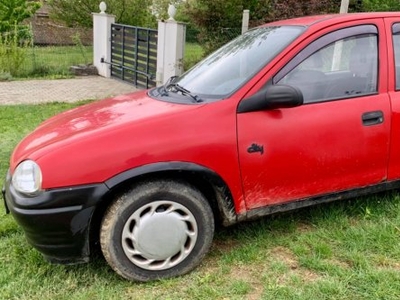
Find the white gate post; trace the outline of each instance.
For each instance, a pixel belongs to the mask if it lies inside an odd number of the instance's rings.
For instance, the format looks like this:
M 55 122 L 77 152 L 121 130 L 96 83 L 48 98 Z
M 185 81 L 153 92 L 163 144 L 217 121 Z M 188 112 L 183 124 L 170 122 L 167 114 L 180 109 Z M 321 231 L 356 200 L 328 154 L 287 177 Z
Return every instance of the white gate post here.
M 250 11 L 248 10 L 243 10 L 242 21 L 242 28 L 241 32 L 242 34 L 248 31 L 249 25 L 249 15 Z
M 97 69 L 100 76 L 106 77 L 110 77 L 111 75 L 110 65 L 105 63 L 104 61 L 109 62 L 111 61 L 111 24 L 115 23 L 115 16 L 105 13 L 106 7 L 105 2 L 101 2 L 99 6 L 101 13 L 92 13 L 93 17 L 93 64 Z
M 348 13 L 349 4 L 349 0 L 341 0 L 340 13 Z
M 158 21 L 158 34 L 157 57 L 157 67 L 156 80 L 157 86 L 163 85 L 172 76 L 180 76 L 183 72 L 183 63 L 184 51 L 186 36 L 186 25 L 175 21 L 174 19 L 175 11 L 175 7 L 170 4 L 168 11 L 170 18 L 166 21 Z

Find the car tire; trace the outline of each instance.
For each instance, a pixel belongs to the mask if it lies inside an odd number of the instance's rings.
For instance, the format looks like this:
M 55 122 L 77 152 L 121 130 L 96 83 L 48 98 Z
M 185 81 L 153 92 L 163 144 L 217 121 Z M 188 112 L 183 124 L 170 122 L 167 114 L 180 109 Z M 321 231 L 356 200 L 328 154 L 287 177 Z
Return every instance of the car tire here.
M 141 184 L 118 196 L 106 211 L 102 221 L 100 232 L 100 244 L 105 259 L 114 271 L 128 280 L 145 281 L 167 278 L 182 275 L 192 270 L 199 264 L 210 248 L 214 233 L 214 217 L 210 206 L 206 199 L 198 190 L 191 186 L 181 182 L 163 180 Z

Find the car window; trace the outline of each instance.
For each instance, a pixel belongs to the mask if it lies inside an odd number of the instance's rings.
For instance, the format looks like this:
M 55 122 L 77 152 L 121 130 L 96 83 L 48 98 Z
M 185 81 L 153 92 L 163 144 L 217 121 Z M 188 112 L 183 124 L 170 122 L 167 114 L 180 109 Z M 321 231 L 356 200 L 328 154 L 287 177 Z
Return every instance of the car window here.
M 262 68 L 303 32 L 307 29 L 302 26 L 266 26 L 253 29 L 240 36 L 219 49 L 215 52 L 206 58 L 180 77 L 176 82 L 188 90 L 204 99 L 222 99 L 227 97 L 255 75 Z
M 395 67 L 396 73 L 395 71 L 396 81 L 395 79 L 396 85 L 396 90 L 400 90 L 400 23 L 398 23 L 393 25 L 392 29 L 393 37 L 394 56 L 395 62 Z
M 302 91 L 304 99 L 304 103 L 318 102 L 328 100 L 340 99 L 354 97 L 367 94 L 376 93 L 377 89 L 378 52 L 377 41 L 377 34 L 373 33 L 367 33 L 344 37 L 322 46 L 318 49 L 308 55 L 302 55 L 306 57 L 274 83 L 285 84 L 298 87 Z M 310 51 L 306 47 L 305 51 Z M 296 57 L 301 57 L 301 54 Z

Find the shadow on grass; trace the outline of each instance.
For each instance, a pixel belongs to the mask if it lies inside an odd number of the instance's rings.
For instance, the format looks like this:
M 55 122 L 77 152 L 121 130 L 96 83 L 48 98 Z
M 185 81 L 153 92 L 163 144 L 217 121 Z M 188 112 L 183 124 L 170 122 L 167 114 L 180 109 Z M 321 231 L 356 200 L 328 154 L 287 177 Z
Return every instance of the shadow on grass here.
M 215 235 L 213 251 L 222 254 L 232 250 L 244 248 L 250 243 L 255 243 L 261 240 L 281 240 L 288 236 L 298 235 L 317 230 L 321 228 L 328 230 L 331 228 L 340 228 L 342 225 L 347 227 L 352 225 L 357 226 L 358 221 L 370 220 L 378 222 L 383 219 L 387 219 L 394 218 L 399 215 L 400 209 L 400 196 L 399 191 L 390 191 L 351 199 L 343 200 L 317 205 L 288 212 L 266 216 L 254 221 L 243 222 L 227 228 L 218 228 Z

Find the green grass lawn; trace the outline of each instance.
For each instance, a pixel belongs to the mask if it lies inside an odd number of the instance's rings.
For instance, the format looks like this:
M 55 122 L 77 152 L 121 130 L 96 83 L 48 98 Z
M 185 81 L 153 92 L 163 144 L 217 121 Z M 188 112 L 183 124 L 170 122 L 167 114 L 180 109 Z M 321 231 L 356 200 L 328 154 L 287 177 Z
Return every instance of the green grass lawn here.
M 93 62 L 93 46 L 56 46 L 36 47 L 27 49 L 25 63 L 23 67 L 25 77 L 38 76 L 70 76 L 69 68 L 72 66 L 82 64 L 88 64 Z
M 186 43 L 185 47 L 184 64 L 184 70 L 188 70 L 189 69 L 202 59 L 204 55 L 204 52 L 202 48 L 199 44 L 195 43 Z
M 23 233 L 11 216 L 5 214 L 3 204 L 0 205 L 0 299 L 148 299 L 340 299 L 400 299 L 400 195 L 394 192 L 346 201 L 333 203 L 282 215 L 265 218 L 255 222 L 245 223 L 229 228 L 218 228 L 211 251 L 197 270 L 183 277 L 143 284 L 129 282 L 115 275 L 100 256 L 94 259 L 91 263 L 73 266 L 51 265 L 44 261 L 40 254 L 27 243 Z M 19 140 L 42 121 L 55 113 L 81 104 L 70 104 L 55 103 L 40 105 L 0 106 L 0 177 L 4 179 L 10 153 Z
M 0 63 L 5 66 L 0 65 L 0 80 L 10 79 L 10 73 L 13 79 L 40 78 L 64 78 L 73 77 L 69 69 L 72 66 L 80 64 L 87 64 L 92 63 L 93 57 L 93 51 L 91 46 L 49 46 L 43 47 L 33 46 L 35 47 L 17 48 L 12 48 L 14 52 L 10 52 L 8 56 L 0 57 Z M 4 53 L 4 47 L 1 49 Z

